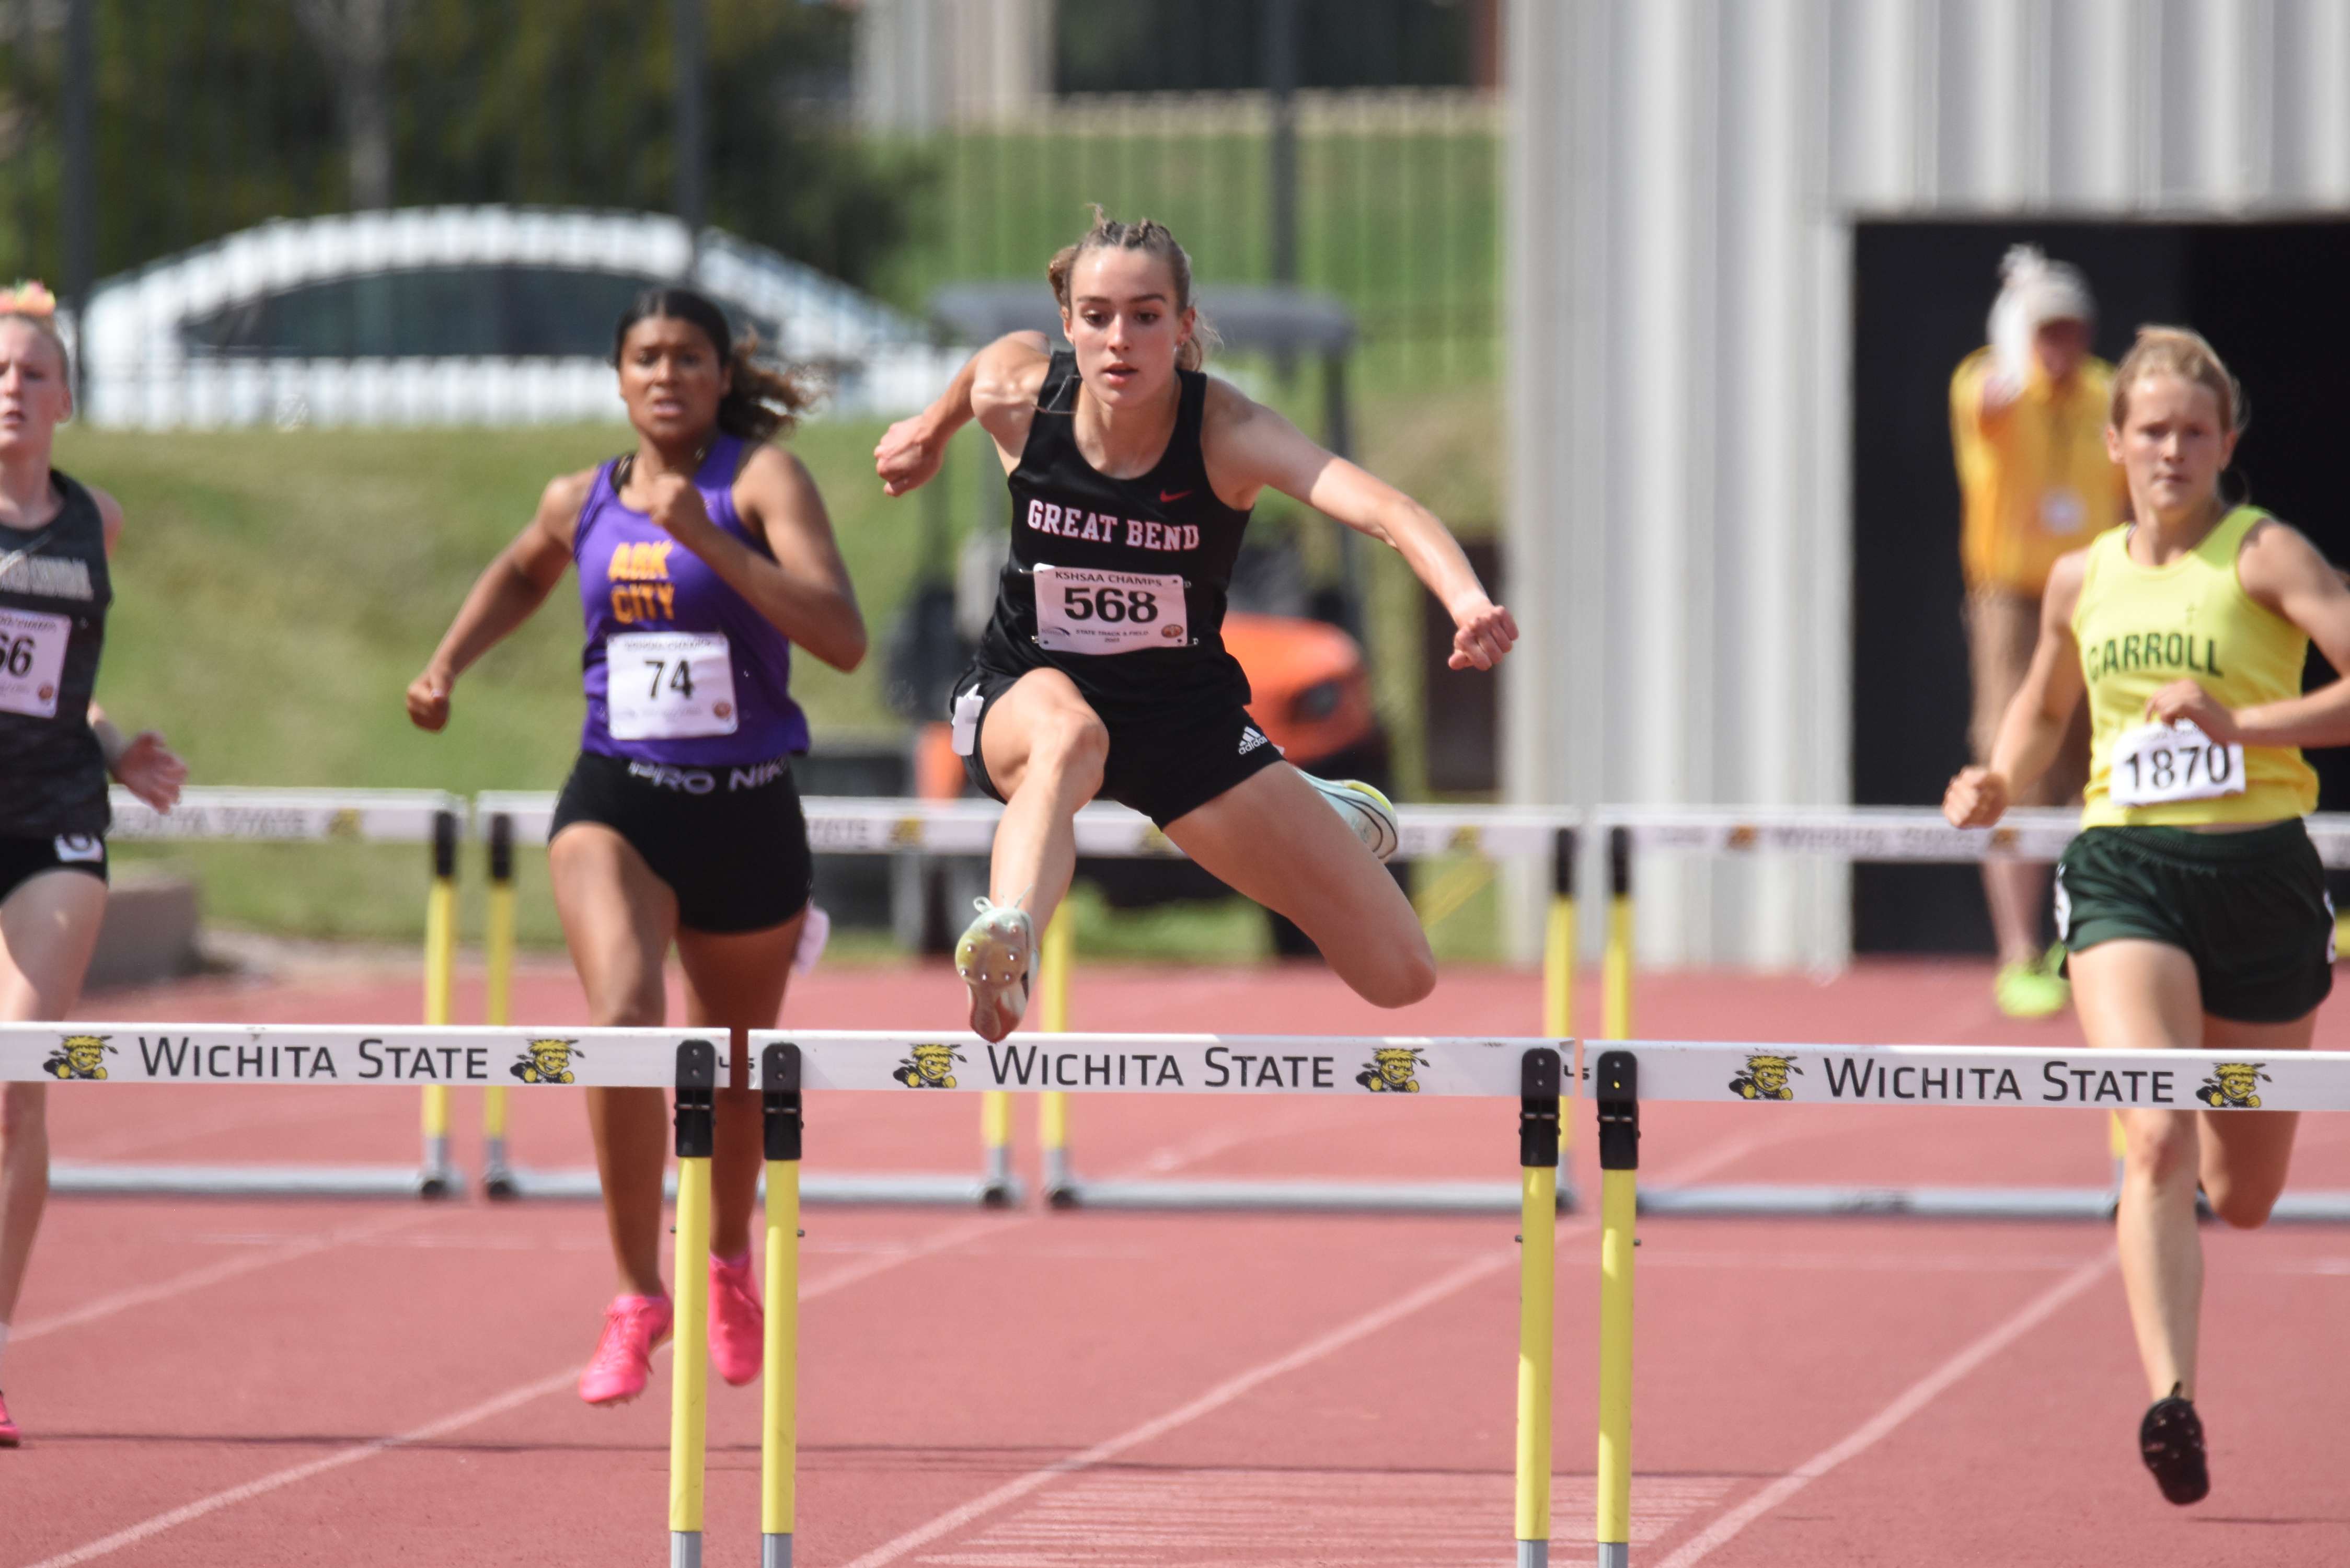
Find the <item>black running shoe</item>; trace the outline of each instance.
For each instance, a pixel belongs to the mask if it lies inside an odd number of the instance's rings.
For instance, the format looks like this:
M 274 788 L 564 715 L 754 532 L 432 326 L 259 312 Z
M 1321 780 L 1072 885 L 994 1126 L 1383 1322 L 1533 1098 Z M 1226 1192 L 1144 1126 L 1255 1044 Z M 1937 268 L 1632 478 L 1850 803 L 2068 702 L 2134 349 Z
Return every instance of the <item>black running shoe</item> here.
M 2139 1435 L 2140 1456 L 2156 1479 L 2163 1496 L 2171 1503 L 2183 1506 L 2203 1501 L 2210 1490 L 2203 1428 L 2191 1402 L 2180 1396 L 2181 1385 L 2175 1384 L 2171 1395 L 2152 1404 L 2143 1417 Z

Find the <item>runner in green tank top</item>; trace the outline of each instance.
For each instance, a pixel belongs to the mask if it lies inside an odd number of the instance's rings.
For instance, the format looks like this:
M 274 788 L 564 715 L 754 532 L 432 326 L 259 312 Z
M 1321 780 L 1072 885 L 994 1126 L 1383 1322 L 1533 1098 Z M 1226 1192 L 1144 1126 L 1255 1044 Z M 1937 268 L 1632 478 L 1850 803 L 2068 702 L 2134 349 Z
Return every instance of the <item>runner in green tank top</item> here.
M 2189 330 L 2149 327 L 2116 371 L 2106 441 L 2128 482 L 2133 523 L 2109 531 L 2053 567 L 2033 668 L 2007 712 L 1989 765 L 1961 770 L 1946 793 L 1945 814 L 1960 827 L 1994 825 L 2015 791 L 2046 769 L 2083 695 L 2090 701 L 2094 746 L 2081 831 L 2056 869 L 2057 910 L 2083 1032 L 2093 1047 L 2223 1051 L 2241 1070 L 2220 1069 L 2193 1095 L 2204 1108 L 2129 1110 L 2116 1233 L 2138 1351 L 2155 1399 L 2140 1423 L 2140 1454 L 2170 1501 L 2191 1504 L 2210 1490 L 2202 1428 L 2194 1407 L 2202 1263 L 2197 1224 L 2198 1186 L 2219 1219 L 2242 1229 L 2264 1224 L 2286 1180 L 2298 1116 L 2257 1109 L 2258 1064 L 2280 1052 L 2306 1049 L 2331 981 L 2333 916 L 2319 860 L 2300 819 L 2316 805 L 2316 780 L 2299 748 L 2350 743 L 2350 681 L 2301 693 L 2303 662 L 2313 641 L 2337 672 L 2350 669 L 2350 589 L 2302 535 L 2251 507 L 2229 507 L 2218 492 L 2241 428 L 2240 389 L 2210 345 Z

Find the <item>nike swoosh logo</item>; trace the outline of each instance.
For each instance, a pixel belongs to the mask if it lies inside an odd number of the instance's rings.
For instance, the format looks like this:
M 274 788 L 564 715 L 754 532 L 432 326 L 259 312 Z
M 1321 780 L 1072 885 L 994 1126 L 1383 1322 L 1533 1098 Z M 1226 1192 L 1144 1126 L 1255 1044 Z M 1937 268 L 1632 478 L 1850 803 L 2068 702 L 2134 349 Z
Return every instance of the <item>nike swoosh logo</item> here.
M 1193 493 L 1191 489 L 1177 492 L 1160 491 L 1159 498 L 1162 504 L 1179 501 L 1187 497 Z

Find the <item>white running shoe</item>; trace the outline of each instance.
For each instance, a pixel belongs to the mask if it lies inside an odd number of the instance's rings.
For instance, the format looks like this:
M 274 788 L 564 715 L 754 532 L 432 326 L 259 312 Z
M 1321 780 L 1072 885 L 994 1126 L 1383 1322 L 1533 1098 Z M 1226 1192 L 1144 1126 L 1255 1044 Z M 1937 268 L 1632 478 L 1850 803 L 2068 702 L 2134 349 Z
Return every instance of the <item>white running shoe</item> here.
M 972 1030 L 988 1042 L 1001 1041 L 1020 1023 L 1028 1002 L 1035 943 L 1031 916 L 1017 906 L 994 904 L 983 896 L 973 899 L 977 913 L 955 945 L 956 971 L 965 981 L 971 997 L 970 1024 Z
M 1305 775 L 1378 860 L 1384 863 L 1396 855 L 1400 844 L 1399 824 L 1391 802 L 1383 793 L 1368 784 L 1355 780 L 1327 781 L 1309 774 Z

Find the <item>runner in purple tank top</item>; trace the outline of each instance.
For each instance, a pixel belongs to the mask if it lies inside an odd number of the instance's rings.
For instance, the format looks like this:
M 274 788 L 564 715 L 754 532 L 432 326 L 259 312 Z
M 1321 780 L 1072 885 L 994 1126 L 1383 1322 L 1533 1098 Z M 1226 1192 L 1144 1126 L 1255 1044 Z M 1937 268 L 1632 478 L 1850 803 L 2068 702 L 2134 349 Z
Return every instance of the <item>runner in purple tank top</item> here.
M 771 443 L 808 400 L 795 379 L 754 362 L 754 339 L 735 340 L 720 308 L 692 291 L 654 288 L 639 295 L 615 331 L 620 391 L 638 439 L 634 452 L 548 484 L 535 519 L 482 575 L 406 701 L 413 722 L 433 732 L 446 725 L 454 679 L 532 614 L 576 560 L 586 631 L 582 752 L 556 807 L 548 869 L 567 942 L 597 1025 L 643 1026 L 664 1023 L 663 959 L 673 941 L 686 979 L 687 1023 L 733 1031 L 733 1087 L 720 1091 L 712 1210 L 711 1355 L 728 1382 L 748 1383 L 760 1369 L 763 1314 L 751 1281 L 749 1236 L 761 1151 L 759 1099 L 747 1089 L 746 1030 L 775 1025 L 806 915 L 812 861 L 789 759 L 808 748 L 808 725 L 787 689 L 793 644 L 842 670 L 862 661 L 867 633 L 819 496 L 804 466 Z M 621 1404 L 643 1390 L 651 1350 L 672 1324 L 659 1265 L 669 1108 L 660 1090 L 588 1089 L 588 1099 L 620 1286 L 579 1392 L 590 1404 Z

